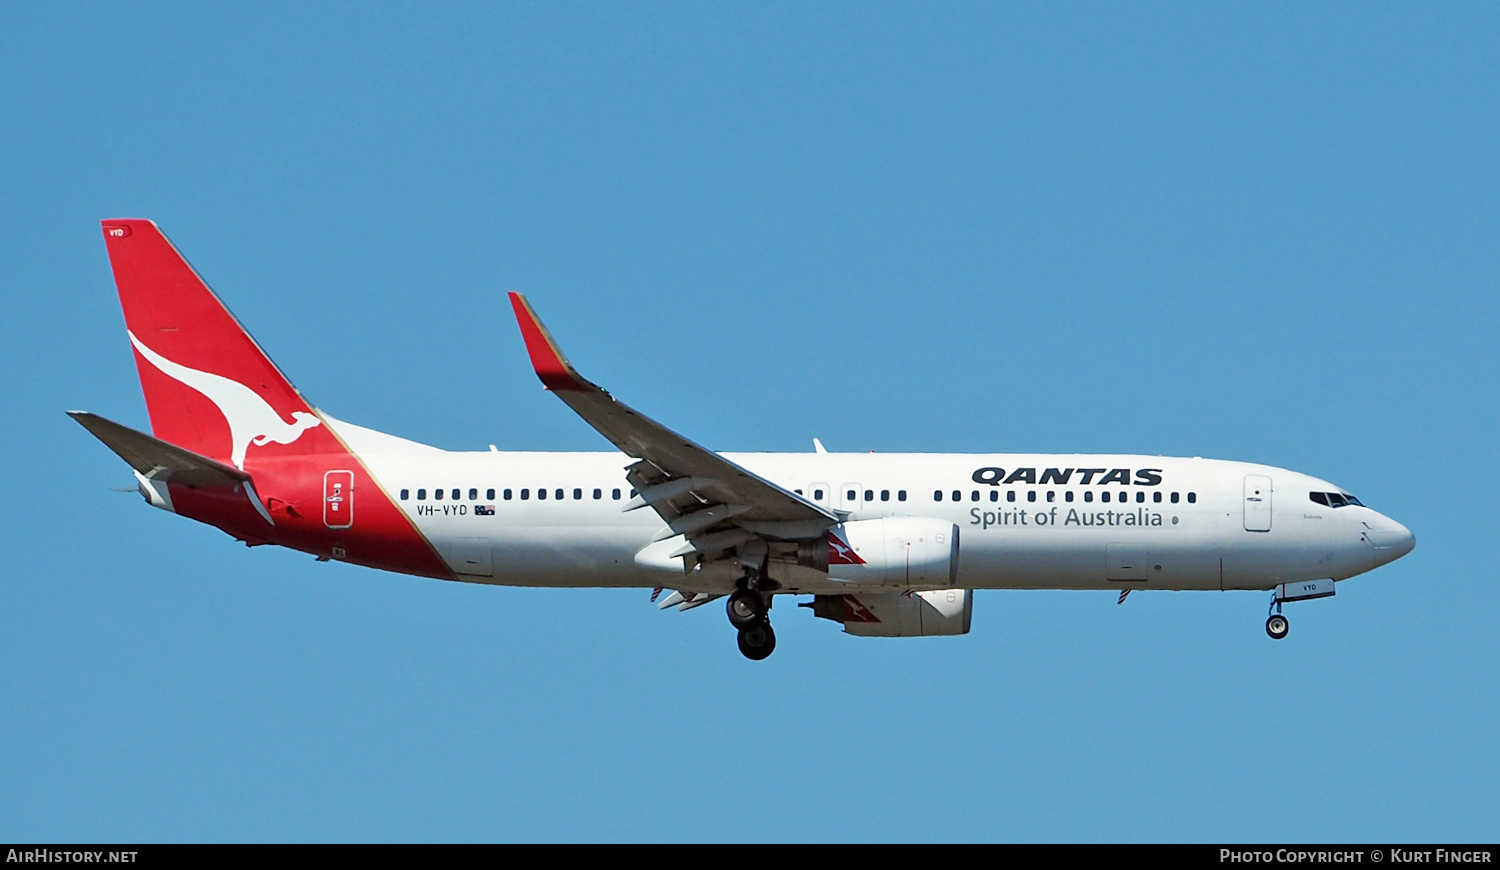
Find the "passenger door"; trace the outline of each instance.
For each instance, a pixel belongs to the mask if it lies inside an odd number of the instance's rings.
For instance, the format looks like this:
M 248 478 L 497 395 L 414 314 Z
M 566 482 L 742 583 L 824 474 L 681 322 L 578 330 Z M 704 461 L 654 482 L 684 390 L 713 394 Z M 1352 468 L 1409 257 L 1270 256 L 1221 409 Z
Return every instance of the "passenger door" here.
M 325 473 L 324 480 L 324 523 L 328 529 L 346 529 L 352 527 L 352 514 L 353 510 L 352 495 L 354 475 L 351 470 L 332 470 Z

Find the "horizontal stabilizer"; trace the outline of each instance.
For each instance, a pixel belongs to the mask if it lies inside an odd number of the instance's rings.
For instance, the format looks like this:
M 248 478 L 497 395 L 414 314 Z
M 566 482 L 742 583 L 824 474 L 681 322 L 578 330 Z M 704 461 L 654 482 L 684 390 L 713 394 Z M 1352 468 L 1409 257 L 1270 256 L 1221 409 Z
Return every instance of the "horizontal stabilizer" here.
M 91 413 L 79 411 L 69 411 L 71 417 L 143 475 L 192 487 L 231 486 L 248 482 L 251 476 L 240 470 Z

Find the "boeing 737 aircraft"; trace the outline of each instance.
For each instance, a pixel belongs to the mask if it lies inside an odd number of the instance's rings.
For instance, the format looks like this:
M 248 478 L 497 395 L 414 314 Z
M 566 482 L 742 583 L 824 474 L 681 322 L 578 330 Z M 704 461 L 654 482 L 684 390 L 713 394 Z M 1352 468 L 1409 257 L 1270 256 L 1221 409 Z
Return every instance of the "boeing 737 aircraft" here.
M 763 660 L 776 646 L 769 615 L 778 595 L 810 595 L 813 615 L 840 623 L 849 635 L 889 637 L 961 635 L 970 631 L 974 589 L 1112 589 L 1124 596 L 1135 590 L 1272 590 L 1266 632 L 1279 640 L 1289 631 L 1281 603 L 1334 595 L 1336 583 L 1397 559 L 1415 546 L 1412 533 L 1332 483 L 1300 473 L 1246 462 L 1125 455 L 889 454 L 807 454 L 719 454 L 700 446 L 621 403 L 576 373 L 523 296 L 510 297 L 531 362 L 541 383 L 614 445 L 618 452 L 449 452 L 336 420 L 305 401 L 152 221 L 104 220 L 103 231 L 151 423 L 152 436 L 84 411 L 69 414 L 132 466 L 141 493 L 151 505 L 216 527 L 248 545 L 275 544 L 334 560 L 425 577 L 509 586 L 642 587 L 682 611 L 723 597 L 743 655 Z

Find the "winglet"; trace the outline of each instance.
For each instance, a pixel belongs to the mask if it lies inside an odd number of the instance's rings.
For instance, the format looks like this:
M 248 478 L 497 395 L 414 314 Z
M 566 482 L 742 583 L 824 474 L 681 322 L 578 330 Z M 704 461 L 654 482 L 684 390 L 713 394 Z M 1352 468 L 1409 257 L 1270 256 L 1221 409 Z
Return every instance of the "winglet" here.
M 596 391 L 598 388 L 578 375 L 556 344 L 524 296 L 510 291 L 509 296 L 531 361 L 537 375 L 548 390 Z

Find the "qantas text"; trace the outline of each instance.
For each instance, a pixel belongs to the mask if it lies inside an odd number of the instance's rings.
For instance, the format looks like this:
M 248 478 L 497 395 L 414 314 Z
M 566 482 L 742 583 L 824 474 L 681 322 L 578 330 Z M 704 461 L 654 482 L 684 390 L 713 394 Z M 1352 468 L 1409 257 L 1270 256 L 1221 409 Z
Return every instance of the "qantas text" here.
M 1075 473 L 1079 476 L 1078 484 L 1085 485 L 1104 485 L 1115 482 L 1124 485 L 1156 486 L 1162 483 L 1161 469 L 1135 469 L 1133 482 L 1130 469 L 1080 468 L 1045 468 L 1039 477 L 1036 468 L 1016 468 L 1008 476 L 1002 467 L 980 467 L 973 472 L 971 479 L 976 483 L 994 486 L 1022 483 L 1038 485 L 1056 484 L 1067 485 Z

